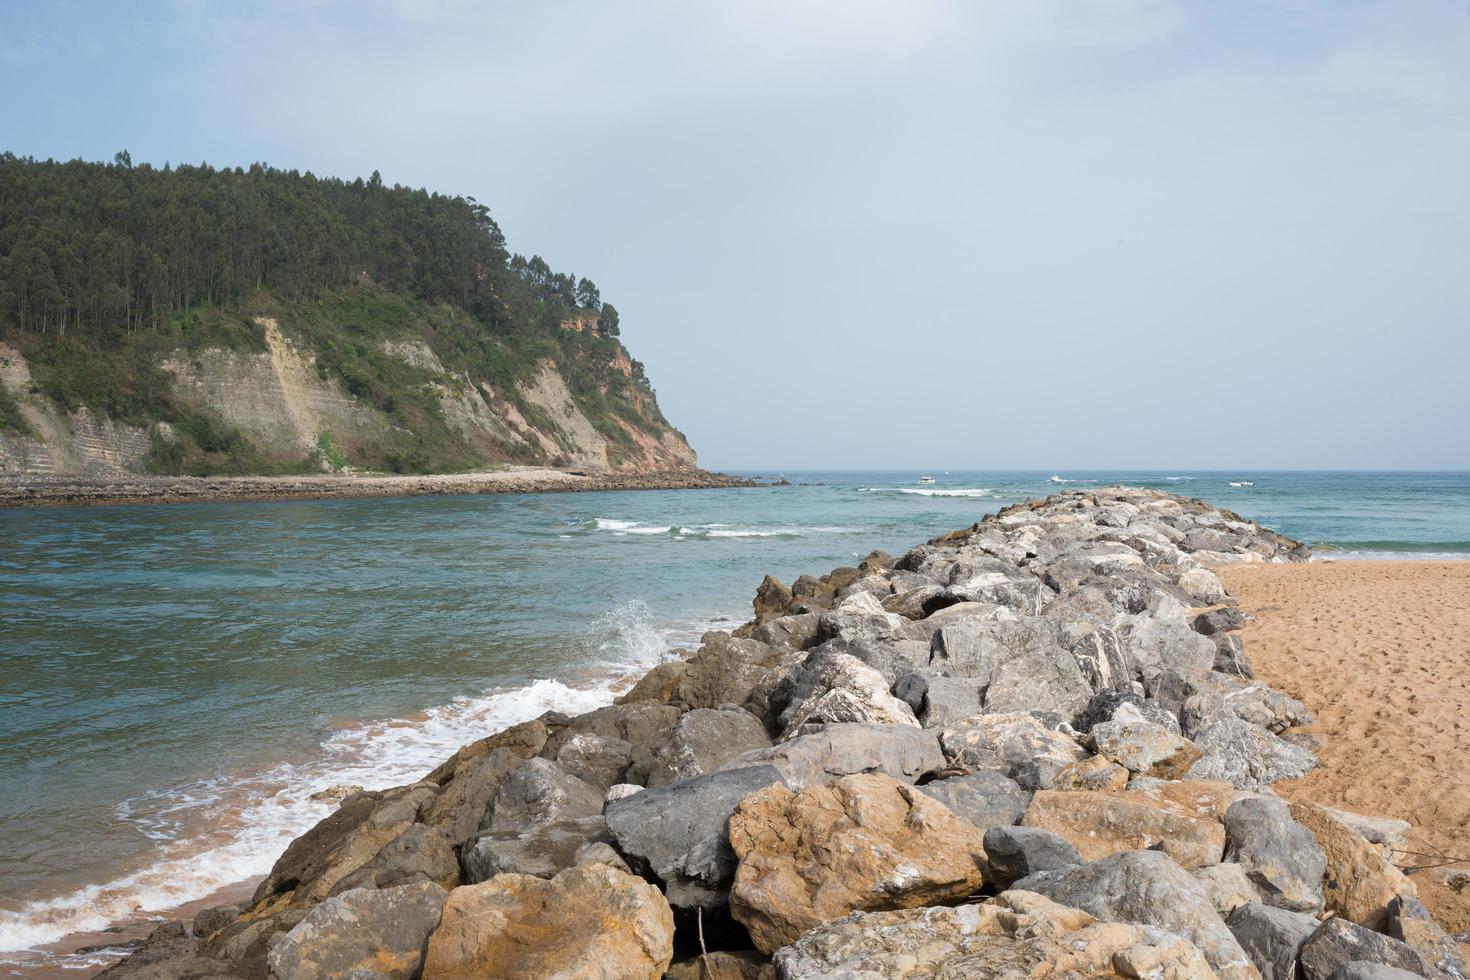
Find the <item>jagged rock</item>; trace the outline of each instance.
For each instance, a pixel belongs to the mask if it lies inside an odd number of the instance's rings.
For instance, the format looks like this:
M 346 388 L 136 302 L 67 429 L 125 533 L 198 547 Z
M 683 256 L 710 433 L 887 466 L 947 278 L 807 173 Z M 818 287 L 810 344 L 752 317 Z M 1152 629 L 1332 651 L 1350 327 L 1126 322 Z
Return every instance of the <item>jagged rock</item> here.
M 932 781 L 916 787 L 923 794 L 940 802 L 953 812 L 983 830 L 993 827 L 1015 825 L 1021 818 L 1032 795 L 1011 779 L 995 771 L 980 771 Z
M 1221 720 L 1233 716 L 1225 707 L 1223 698 L 1218 692 L 1206 691 L 1190 695 L 1181 705 L 1179 712 L 1181 732 L 1192 740 Z
M 359 887 L 386 888 L 420 880 L 436 883 L 447 890 L 460 884 L 460 872 L 453 848 L 447 839 L 435 828 L 421 823 L 409 826 L 362 866 L 339 880 L 328 892 L 333 895 Z
M 578 863 L 578 851 L 589 843 L 611 839 L 602 816 L 562 820 L 516 829 L 487 832 L 467 842 L 461 854 L 460 862 L 464 884 L 480 883 L 500 873 L 515 873 L 547 878 Z
M 1413 948 L 1437 971 L 1445 977 L 1464 980 L 1468 972 L 1465 956 L 1460 943 L 1446 933 L 1433 918 L 1424 904 L 1412 897 L 1398 896 L 1389 904 L 1386 933 Z
M 1244 644 L 1238 635 L 1231 633 L 1221 633 L 1213 637 L 1216 652 L 1213 669 L 1218 672 L 1250 679 L 1254 677 L 1253 666 L 1244 651 Z
M 462 747 L 449 759 L 426 777 L 426 781 L 448 788 L 450 782 L 461 775 L 465 764 L 490 754 L 497 749 L 505 749 L 525 759 L 535 756 L 541 752 L 550 734 L 544 719 L 535 719 L 508 728 Z
M 683 779 L 716 771 L 742 753 L 769 746 L 770 742 L 761 721 L 744 709 L 701 709 L 692 710 L 681 717 L 670 732 L 635 746 L 627 775 L 631 781 L 657 787 Z
M 1221 607 L 1201 613 L 1192 620 L 1192 626 L 1198 632 L 1206 636 L 1213 636 L 1219 633 L 1243 629 L 1248 620 L 1242 611 L 1234 607 Z
M 1148 977 L 1160 980 L 1211 980 L 1215 975 L 1197 948 L 1176 936 L 1145 927 L 1099 921 L 1082 911 L 1057 904 L 1035 894 L 1011 890 L 984 904 L 858 913 L 815 927 L 775 954 L 774 961 L 782 980 L 928 980 L 934 978 L 1108 977 Z
M 1312 916 L 1252 902 L 1239 907 L 1229 914 L 1226 924 L 1259 972 L 1263 980 L 1297 980 L 1297 959 L 1302 945 L 1321 924 Z
M 1071 721 L 1075 730 L 1083 734 L 1091 733 L 1096 724 L 1111 721 L 1127 722 L 1136 721 L 1146 721 L 1160 726 L 1175 734 L 1179 733 L 1179 721 L 1173 714 L 1155 700 L 1145 698 L 1131 690 L 1114 688 L 1097 691 Z
M 1096 753 L 1132 771 L 1164 779 L 1173 779 L 1183 775 L 1202 755 L 1190 741 L 1164 727 L 1149 721 L 1128 721 L 1111 720 L 1094 724 L 1089 738 Z
M 1137 667 L 1146 686 L 1152 687 L 1153 680 L 1168 670 L 1174 670 L 1186 677 L 1204 675 L 1213 668 L 1215 653 L 1214 643 L 1182 623 L 1148 617 L 1135 617 L 1123 631 L 1125 646 Z
M 1315 716 L 1301 701 L 1273 690 L 1265 685 L 1257 683 L 1251 684 L 1223 695 L 1223 702 L 1226 709 L 1239 718 L 1277 734 L 1289 728 L 1308 725 L 1315 721 Z
M 750 639 L 779 648 L 783 647 L 797 651 L 807 650 L 818 642 L 820 630 L 820 616 L 815 613 L 802 613 L 780 617 L 763 622 L 751 632 Z
M 1193 876 L 1210 898 L 1213 906 L 1222 917 L 1226 917 L 1237 908 L 1248 903 L 1260 901 L 1260 895 L 1249 879 L 1244 868 L 1238 863 L 1228 862 L 1197 868 L 1192 871 Z
M 1053 620 L 1035 616 L 1012 618 L 969 617 L 948 623 L 935 632 L 931 665 L 948 673 L 980 680 L 985 711 L 993 713 L 1032 710 L 1050 712 L 1070 720 L 1095 692 L 1078 659 L 1065 648 L 1059 624 Z
M 1041 790 L 1034 795 L 1022 820 L 1022 826 L 1042 828 L 1056 833 L 1074 845 L 1085 860 L 1094 860 L 1120 852 L 1144 848 L 1158 848 L 1186 868 L 1196 868 L 1220 862 L 1226 840 L 1223 827 L 1214 813 L 1170 799 L 1156 799 L 1144 793 L 1130 791 L 1106 793 Z
M 727 768 L 764 764 L 774 765 L 792 788 L 799 789 L 830 782 L 845 775 L 880 772 L 910 784 L 923 776 L 944 768 L 945 760 L 935 733 L 910 727 L 860 724 L 837 724 L 824 727 L 821 731 L 791 739 L 773 747 L 744 753 L 728 764 Z
M 686 667 L 677 692 L 679 699 L 693 708 L 717 708 L 725 704 L 745 704 L 767 671 L 789 650 L 748 639 L 734 639 L 722 633 L 707 634 L 701 649 L 686 661 Z M 644 739 L 628 739 L 636 744 Z
M 594 735 L 617 740 L 633 745 L 669 730 L 683 713 L 684 709 L 675 705 L 644 702 L 609 705 L 575 717 L 564 727 L 549 736 L 540 754 L 543 758 L 554 759 L 569 741 L 579 735 Z
M 656 665 L 640 678 L 631 689 L 616 699 L 616 704 L 651 703 L 666 703 L 678 699 L 678 691 L 688 665 L 682 660 L 671 660 Z
M 520 832 L 531 826 L 548 824 L 552 822 L 597 816 L 602 811 L 604 791 L 581 780 L 564 770 L 556 763 L 543 758 L 535 758 L 511 771 L 502 779 L 491 804 L 487 830 Z
M 622 783 L 609 787 L 604 797 L 604 806 L 642 791 L 646 788 L 640 785 Z
M 854 911 L 904 908 L 960 899 L 972 894 L 983 882 L 983 832 L 911 786 L 880 774 L 844 777 L 833 784 L 794 792 L 783 786 L 771 786 L 744 799 L 729 819 L 729 838 L 739 861 L 729 899 L 733 917 L 747 928 L 756 947 L 770 954 L 812 927 Z
M 631 759 L 633 746 L 624 740 L 607 736 L 580 733 L 571 737 L 557 752 L 555 760 L 565 771 L 604 792 L 612 785 L 623 782 Z
M 610 803 L 605 810 L 607 825 L 622 853 L 645 865 L 665 883 L 668 903 L 681 908 L 717 908 L 725 904 L 725 893 L 734 875 L 736 860 L 726 828 L 739 801 L 772 784 L 785 785 L 780 772 L 773 766 L 763 765 L 722 771 L 676 782 Z
M 1049 729 L 1031 714 L 1023 712 L 971 716 L 942 731 L 940 739 L 946 760 L 972 770 L 986 769 L 999 771 L 1013 778 L 1025 788 L 1034 790 L 1048 786 L 1056 771 L 1089 755 L 1071 736 Z
M 336 980 L 370 972 L 373 976 L 407 980 L 419 976 L 426 941 L 438 925 L 448 892 L 432 882 L 423 881 L 382 889 L 361 888 L 347 891 L 316 906 L 268 952 L 270 975 L 286 980 Z
M 1333 918 L 1324 923 L 1303 943 L 1299 953 L 1299 963 L 1305 980 L 1329 980 L 1339 968 L 1356 961 L 1398 968 L 1420 977 L 1430 975 L 1430 965 L 1413 949 L 1404 943 L 1341 918 Z
M 1417 890 L 1412 881 L 1390 864 L 1360 835 L 1353 831 L 1323 808 L 1309 803 L 1294 802 L 1289 805 L 1290 816 L 1312 834 L 1327 859 L 1323 889 L 1325 909 L 1369 929 L 1378 930 L 1386 926 L 1390 903 L 1399 895 L 1417 897 Z
M 1236 718 L 1222 718 L 1194 735 L 1192 739 L 1204 756 L 1192 766 L 1187 779 L 1223 779 L 1238 788 L 1261 791 L 1277 780 L 1299 778 L 1316 766 L 1316 759 L 1309 751 L 1287 742 L 1260 727 Z
M 483 883 L 456 888 L 444 905 L 442 922 L 429 940 L 423 974 L 424 980 L 468 980 L 489 977 L 572 977 L 607 980 L 659 980 L 672 960 L 674 925 L 672 912 L 656 888 L 636 877 L 604 865 L 567 869 L 549 880 L 507 873 Z
M 758 587 L 753 600 L 753 610 L 758 620 L 762 622 L 783 615 L 793 602 L 794 598 L 791 590 L 776 578 L 767 574 Z
M 920 726 L 911 708 L 889 692 L 890 684 L 881 673 L 852 655 L 819 648 L 794 667 L 777 685 L 771 700 L 772 708 L 780 711 L 774 718 L 774 725 L 779 727 L 781 740 L 792 738 L 807 724 L 850 723 Z
M 1038 873 L 1015 883 L 1015 889 L 1038 892 L 1060 903 L 1073 906 L 1105 920 L 1153 926 L 1183 936 L 1198 947 L 1217 974 L 1226 980 L 1254 980 L 1255 970 L 1247 956 L 1212 907 L 1209 897 L 1192 877 L 1164 853 L 1147 849 L 1120 853 L 1075 867 Z
M 1310 831 L 1292 819 L 1286 802 L 1277 798 L 1258 797 L 1242 799 L 1232 804 L 1225 814 L 1226 846 L 1225 859 L 1242 865 L 1265 904 L 1298 912 L 1317 913 L 1323 909 L 1322 883 L 1327 859 Z
M 485 754 L 462 761 L 424 813 L 423 822 L 440 830 L 451 844 L 461 844 L 479 830 L 486 816 L 489 804 L 505 775 L 525 762 L 529 755 L 524 756 L 509 748 L 498 747 Z
M 1338 967 L 1332 974 L 1330 980 L 1422 980 L 1421 975 L 1394 967 L 1360 960 L 1355 960 Z
M 931 674 L 926 677 L 926 687 L 921 722 L 924 728 L 942 728 L 981 713 L 982 709 L 981 683 L 974 678 L 946 676 Z
M 1371 843 L 1390 849 L 1401 849 L 1407 846 L 1407 834 L 1412 826 L 1408 821 L 1394 818 L 1369 816 L 1329 807 L 1325 808 L 1328 814 Z
M 664 980 L 776 980 L 776 974 L 767 957 L 755 951 L 735 951 L 715 950 L 701 956 L 673 964 L 664 975 Z
M 1048 830 L 1034 827 L 994 826 L 985 832 L 983 842 L 987 860 L 988 877 L 998 889 L 1003 891 L 1022 878 L 1037 872 L 1055 870 L 1083 863 L 1083 859 L 1069 842 Z
M 1091 756 L 1061 768 L 1053 775 L 1050 788 L 1058 790 L 1093 791 L 1114 791 L 1123 790 L 1129 782 L 1130 774 L 1127 769 L 1101 756 Z

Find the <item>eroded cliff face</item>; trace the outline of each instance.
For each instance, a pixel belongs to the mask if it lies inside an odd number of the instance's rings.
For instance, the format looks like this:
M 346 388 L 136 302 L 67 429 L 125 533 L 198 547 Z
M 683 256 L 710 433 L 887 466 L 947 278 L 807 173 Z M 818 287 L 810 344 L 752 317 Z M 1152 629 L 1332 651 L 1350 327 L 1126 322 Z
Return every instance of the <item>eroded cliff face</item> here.
M 623 414 L 603 412 L 600 426 L 572 392 L 557 364 L 549 358 L 538 361 L 531 376 L 500 392 L 487 382 L 448 370 L 424 341 L 410 338 L 383 344 L 383 351 L 420 372 L 436 400 L 439 417 L 430 421 L 463 442 L 463 458 L 484 466 L 519 462 L 623 473 L 694 469 L 697 457 L 683 437 L 664 422 L 650 393 L 633 399 L 634 422 Z M 326 470 L 345 462 L 353 469 L 354 449 L 419 436 L 410 424 L 346 390 L 335 376 L 319 367 L 315 354 L 291 338 L 288 325 L 269 317 L 256 317 L 266 342 L 264 353 L 212 349 L 174 352 L 161 362 L 180 400 L 238 430 L 263 457 Z M 17 348 L 0 342 L 0 384 L 16 404 L 28 430 L 0 427 L 0 474 L 102 476 L 147 470 L 150 446 L 176 438 L 167 418 L 146 427 L 116 423 L 83 407 L 68 413 L 37 388 L 25 358 Z M 624 351 L 617 362 L 630 364 Z

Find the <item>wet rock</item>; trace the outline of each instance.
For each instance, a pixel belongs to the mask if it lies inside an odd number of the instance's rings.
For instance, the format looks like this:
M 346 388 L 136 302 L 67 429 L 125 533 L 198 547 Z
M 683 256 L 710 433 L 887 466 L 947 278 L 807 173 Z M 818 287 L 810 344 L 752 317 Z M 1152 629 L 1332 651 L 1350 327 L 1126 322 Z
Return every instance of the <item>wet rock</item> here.
M 731 848 L 727 827 L 733 811 L 742 799 L 772 784 L 785 785 L 780 772 L 773 766 L 765 765 L 727 770 L 676 782 L 610 803 L 605 810 L 606 822 L 621 852 L 645 866 L 665 884 L 668 903 L 681 908 L 718 908 L 726 903 L 726 891 L 735 873 L 736 857 Z
M 442 922 L 430 938 L 423 973 L 424 980 L 453 980 L 489 977 L 574 977 L 640 980 L 659 980 L 672 960 L 674 925 L 672 912 L 656 888 L 640 879 L 604 865 L 567 869 L 550 880 L 506 873 L 483 883 L 456 888 L 444 905 Z
M 1321 924 L 1312 916 L 1252 902 L 1239 907 L 1229 914 L 1226 924 L 1259 972 L 1263 980 L 1297 980 L 1297 959 L 1302 945 Z
M 1099 921 L 1092 916 L 1031 893 L 1010 891 L 984 904 L 859 913 L 815 927 L 775 954 L 774 961 L 783 980 L 926 980 L 930 978 L 1091 977 L 1122 976 L 1158 978 L 1162 980 L 1210 980 L 1214 975 L 1198 949 L 1178 937 L 1147 927 Z
M 1323 909 L 1322 883 L 1326 865 L 1326 857 L 1312 833 L 1291 817 L 1287 803 L 1277 798 L 1258 797 L 1239 800 L 1230 806 L 1225 815 L 1226 845 L 1225 859 L 1242 865 L 1265 904 L 1294 911 L 1315 914 Z
M 983 881 L 983 834 L 979 829 L 905 783 L 880 775 L 858 775 L 797 792 L 777 784 L 753 794 L 741 802 L 729 820 L 729 838 L 739 861 L 730 895 L 731 914 L 748 930 L 756 947 L 769 954 L 815 926 L 853 911 L 905 908 L 961 899 L 973 893 Z
M 1026 712 L 974 715 L 942 731 L 940 739 L 946 760 L 972 770 L 988 769 L 1002 772 L 1031 790 L 1047 787 L 1058 770 L 1089 755 L 1071 736 L 1048 728 L 1034 716 Z
M 1417 897 L 1417 890 L 1412 882 L 1388 862 L 1360 835 L 1354 832 L 1325 809 L 1309 803 L 1295 802 L 1289 805 L 1290 816 L 1312 834 L 1325 856 L 1326 866 L 1323 882 L 1325 909 L 1371 930 L 1381 930 L 1387 926 L 1389 906 L 1397 896 Z
M 1286 742 L 1262 728 L 1236 718 L 1222 718 L 1193 736 L 1194 743 L 1204 755 L 1191 769 L 1188 779 L 1222 779 L 1241 789 L 1261 791 L 1277 780 L 1299 778 L 1316 766 L 1316 759 L 1309 751 Z
M 1038 873 L 1018 881 L 1013 888 L 1038 892 L 1060 903 L 1076 907 L 1104 920 L 1153 926 L 1182 936 L 1196 945 L 1218 975 L 1227 980 L 1253 980 L 1256 971 L 1243 950 L 1214 910 L 1206 893 L 1192 877 L 1165 854 L 1156 850 L 1127 851 L 1072 868 Z
M 654 787 L 716 771 L 744 752 L 769 747 L 771 743 L 762 724 L 754 715 L 742 709 L 701 709 L 692 710 L 681 717 L 671 731 L 634 747 L 627 777 L 632 781 Z
M 1185 868 L 1196 868 L 1220 862 L 1226 838 L 1218 817 L 1173 799 L 1160 800 L 1143 793 L 1129 791 L 1110 793 L 1041 790 L 1035 794 L 1022 820 L 1022 826 L 1043 828 L 1064 837 L 1089 861 L 1121 852 L 1147 848 L 1161 849 Z
M 447 892 L 434 883 L 422 881 L 384 889 L 353 889 L 318 904 L 271 949 L 267 957 L 271 976 L 291 980 L 338 980 L 371 972 L 372 976 L 408 980 L 419 975 L 426 942 L 439 923 Z
M 1337 970 L 1355 961 L 1397 968 L 1418 976 L 1429 976 L 1431 967 L 1416 951 L 1404 943 L 1341 918 L 1333 918 L 1324 923 L 1303 943 L 1299 953 L 1299 962 L 1305 980 L 1329 980 Z
M 679 688 L 688 666 L 683 660 L 672 660 L 656 665 L 640 678 L 631 689 L 616 699 L 616 704 L 651 703 L 667 703 L 678 699 Z
M 1083 863 L 1083 859 L 1069 842 L 1050 831 L 1035 827 L 993 826 L 985 832 L 983 842 L 987 860 L 988 876 L 998 889 L 1003 891 L 1022 878 L 1038 872 L 1056 870 Z
M 728 764 L 728 768 L 765 764 L 773 765 L 794 789 L 827 783 L 846 775 L 880 772 L 905 782 L 911 782 L 945 767 L 945 760 L 935 733 L 910 727 L 857 724 L 828 725 L 817 732 L 788 740 L 770 748 L 744 753 Z
M 1015 825 L 1021 818 L 1032 795 L 1011 779 L 995 771 L 980 771 L 932 781 L 916 787 L 921 793 L 943 804 L 954 813 L 982 830 L 993 827 Z
M 1164 779 L 1173 779 L 1183 775 L 1202 756 L 1198 748 L 1180 735 L 1150 721 L 1128 721 L 1110 720 L 1093 725 L 1090 741 L 1096 753 L 1136 773 L 1142 773 Z

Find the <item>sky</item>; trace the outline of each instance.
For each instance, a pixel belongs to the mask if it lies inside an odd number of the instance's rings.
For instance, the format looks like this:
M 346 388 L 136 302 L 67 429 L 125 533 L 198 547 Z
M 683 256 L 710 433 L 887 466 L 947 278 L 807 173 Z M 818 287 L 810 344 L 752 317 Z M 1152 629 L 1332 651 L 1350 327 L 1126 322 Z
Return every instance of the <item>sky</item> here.
M 386 181 L 474 197 L 489 206 L 513 249 L 593 280 L 620 311 L 625 344 L 645 363 L 664 410 L 712 468 L 1195 468 L 1470 468 L 1470 8 L 1465 0 L 1199 0 L 892 0 L 472 2 L 10 2 L 0 5 L 0 148 L 35 157 L 108 159 L 125 147 L 135 161 L 273 165 L 350 178 L 379 170 Z

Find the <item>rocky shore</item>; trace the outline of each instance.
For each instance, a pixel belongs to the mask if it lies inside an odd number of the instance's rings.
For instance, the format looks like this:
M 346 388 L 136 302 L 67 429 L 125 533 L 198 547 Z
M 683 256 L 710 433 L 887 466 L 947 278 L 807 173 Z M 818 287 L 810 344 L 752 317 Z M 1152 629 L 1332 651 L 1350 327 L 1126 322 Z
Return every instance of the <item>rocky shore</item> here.
M 1214 571 L 1225 564 L 1305 561 L 1307 549 L 1228 511 L 1155 491 L 1111 488 L 1029 501 L 893 557 L 876 551 L 854 566 L 785 585 L 768 576 L 754 598 L 754 620 L 648 672 L 616 704 L 574 718 L 552 713 L 470 743 L 416 785 L 347 796 L 336 812 L 291 845 L 248 902 L 162 925 L 127 959 L 101 974 L 112 979 L 522 977 L 733 978 L 1145 977 L 1152 978 L 1464 978 L 1463 948 L 1435 924 L 1392 859 L 1407 824 L 1276 797 L 1270 785 L 1315 766 L 1307 706 L 1257 681 L 1238 633 L 1247 620 Z
M 102 478 L 31 476 L 0 476 L 0 507 L 92 505 L 441 495 L 721 488 L 757 486 L 754 480 L 698 470 L 684 470 L 630 474 L 562 469 L 523 467 L 497 471 L 409 476 L 377 475 L 302 476 L 174 477 L 131 475 Z

